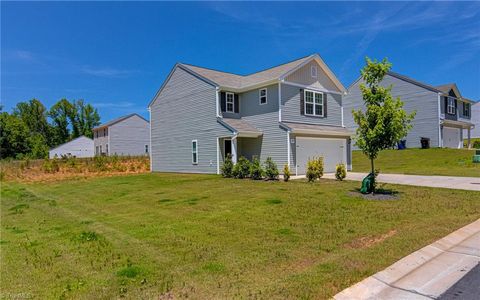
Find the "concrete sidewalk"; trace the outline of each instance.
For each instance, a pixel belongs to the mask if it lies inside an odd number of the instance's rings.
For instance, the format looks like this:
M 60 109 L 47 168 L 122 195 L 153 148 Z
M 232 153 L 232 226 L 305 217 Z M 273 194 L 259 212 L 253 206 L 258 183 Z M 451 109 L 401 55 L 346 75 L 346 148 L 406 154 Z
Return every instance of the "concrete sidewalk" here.
M 480 219 L 407 256 L 385 269 L 346 289 L 334 296 L 336 300 L 351 299 L 437 299 L 471 270 L 480 263 Z
M 381 174 L 377 178 L 377 182 L 385 183 L 432 187 L 467 190 L 480 191 L 480 177 L 465 177 L 443 176 L 432 176 L 414 175 L 392 174 Z M 347 175 L 346 180 L 362 181 L 365 176 L 367 176 L 367 173 L 348 172 Z M 331 179 L 335 179 L 335 175 L 332 173 L 328 173 L 323 176 L 323 178 Z

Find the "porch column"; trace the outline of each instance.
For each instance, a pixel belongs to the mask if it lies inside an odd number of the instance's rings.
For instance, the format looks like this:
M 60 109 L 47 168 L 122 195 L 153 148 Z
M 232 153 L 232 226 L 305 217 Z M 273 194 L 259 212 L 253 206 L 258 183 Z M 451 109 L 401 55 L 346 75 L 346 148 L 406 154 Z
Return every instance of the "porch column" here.
M 237 136 L 233 136 L 231 140 L 232 149 L 232 161 L 235 165 L 237 162 Z
M 220 138 L 217 137 L 216 152 L 217 152 L 216 161 L 217 161 L 216 166 L 216 170 L 217 174 L 220 174 Z
M 471 149 L 471 127 L 468 127 L 467 134 L 467 148 L 470 149 Z

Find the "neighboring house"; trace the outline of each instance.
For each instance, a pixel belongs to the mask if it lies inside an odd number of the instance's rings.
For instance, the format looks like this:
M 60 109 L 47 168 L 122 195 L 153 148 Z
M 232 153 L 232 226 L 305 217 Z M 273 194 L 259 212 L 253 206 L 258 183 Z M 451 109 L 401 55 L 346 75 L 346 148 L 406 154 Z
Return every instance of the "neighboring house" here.
M 150 123 L 138 114 L 131 114 L 113 120 L 94 128 L 93 130 L 95 151 L 95 155 L 130 155 L 134 156 L 143 155 L 148 155 L 150 151 Z
M 416 111 L 415 117 L 412 123 L 413 126 L 405 139 L 407 148 L 417 148 L 421 147 L 421 137 L 430 139 L 430 147 L 463 148 L 463 130 L 470 132 L 473 127 L 471 120 L 471 106 L 473 101 L 462 97 L 455 83 L 435 87 L 422 83 L 408 77 L 389 71 L 381 83 L 381 85 L 386 87 L 391 85 L 392 89 L 391 93 L 394 98 L 399 97 L 403 101 L 405 111 L 408 113 Z M 360 84 L 364 81 L 360 78 L 349 87 L 347 96 L 344 97 L 345 117 L 345 125 L 352 130 L 356 130 L 357 127 L 353 119 L 352 113 L 352 109 L 363 109 L 365 108 L 360 89 Z M 353 143 L 352 148 L 357 149 Z
M 471 105 L 471 121 L 475 126 L 475 127 L 471 132 L 471 138 L 480 138 L 480 102 L 477 102 Z M 468 131 L 464 129 L 464 139 L 468 138 Z
M 55 158 L 55 157 L 59 158 L 63 156 L 70 156 L 79 158 L 84 157 L 94 157 L 94 141 L 86 136 L 81 136 L 68 142 L 58 146 L 54 148 L 49 151 L 49 158 Z
M 249 75 L 243 76 L 180 63 L 176 64 L 149 105 L 151 125 L 151 162 L 153 171 L 208 173 L 219 173 L 225 157 L 230 153 L 234 162 L 241 156 L 251 159 L 257 156 L 263 164 L 267 157 L 272 157 L 280 170 L 287 163 L 294 174 L 304 174 L 308 157 L 324 156 L 325 172 L 333 172 L 337 163 L 344 163 L 351 169 L 351 160 L 349 148 L 350 133 L 343 125 L 343 108 L 342 97 L 346 90 L 318 54 L 314 54 L 291 62 Z

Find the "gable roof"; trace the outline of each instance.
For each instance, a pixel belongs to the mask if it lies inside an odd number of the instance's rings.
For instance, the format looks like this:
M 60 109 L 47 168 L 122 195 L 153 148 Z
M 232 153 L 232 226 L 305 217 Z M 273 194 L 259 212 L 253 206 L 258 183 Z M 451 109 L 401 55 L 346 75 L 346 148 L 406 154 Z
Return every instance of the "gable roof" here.
M 440 85 L 436 87 L 438 89 L 444 93 L 447 94 L 449 94 L 450 90 L 453 90 L 455 94 L 458 98 L 462 98 L 462 97 L 458 88 L 456 84 L 454 83 L 450 83 L 448 84 Z
M 277 66 L 260 71 L 247 75 L 242 75 L 206 68 L 184 63 L 176 63 L 162 85 L 148 105 L 149 108 L 153 103 L 171 77 L 176 68 L 180 68 L 185 71 L 218 88 L 228 89 L 234 91 L 241 92 L 250 90 L 268 84 L 273 84 L 283 79 L 288 75 L 297 70 L 314 59 L 338 89 L 342 92 L 346 92 L 345 88 L 321 58 L 318 54 L 313 54 Z
M 50 149 L 49 151 L 52 151 L 63 146 L 78 140 L 81 139 L 86 139 L 90 142 L 92 143 L 94 142 L 93 139 L 90 138 L 84 135 L 80 136 L 76 138 L 62 144 L 56 146 Z
M 101 124 L 98 126 L 93 128 L 92 130 L 95 130 L 100 128 L 107 127 L 111 126 L 115 124 L 123 121 L 131 117 L 136 116 L 137 116 L 142 119 L 148 123 L 150 122 L 138 114 L 137 113 L 133 113 L 131 114 L 120 117 L 117 118 L 105 123 Z

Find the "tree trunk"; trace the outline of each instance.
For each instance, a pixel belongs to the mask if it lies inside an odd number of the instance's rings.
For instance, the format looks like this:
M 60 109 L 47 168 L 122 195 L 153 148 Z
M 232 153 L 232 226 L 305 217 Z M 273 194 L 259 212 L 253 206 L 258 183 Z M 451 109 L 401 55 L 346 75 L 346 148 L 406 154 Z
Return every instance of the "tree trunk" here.
M 374 165 L 374 160 L 373 158 L 369 159 L 371 160 L 371 172 L 374 176 L 372 189 L 372 194 L 375 194 L 376 185 L 376 181 Z

